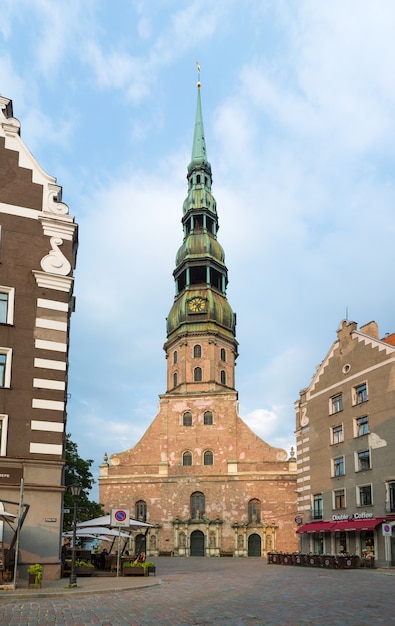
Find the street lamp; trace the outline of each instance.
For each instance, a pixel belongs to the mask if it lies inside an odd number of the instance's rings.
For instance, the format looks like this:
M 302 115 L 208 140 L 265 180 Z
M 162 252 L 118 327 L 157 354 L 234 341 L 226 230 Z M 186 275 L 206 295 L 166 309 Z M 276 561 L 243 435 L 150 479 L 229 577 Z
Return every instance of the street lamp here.
M 77 500 L 79 497 L 81 490 L 81 484 L 75 483 L 70 485 L 70 489 L 73 499 L 74 506 L 73 509 L 73 536 L 72 557 L 71 572 L 69 582 L 69 587 L 77 587 L 77 582 L 75 570 L 76 556 L 76 537 L 77 515 Z

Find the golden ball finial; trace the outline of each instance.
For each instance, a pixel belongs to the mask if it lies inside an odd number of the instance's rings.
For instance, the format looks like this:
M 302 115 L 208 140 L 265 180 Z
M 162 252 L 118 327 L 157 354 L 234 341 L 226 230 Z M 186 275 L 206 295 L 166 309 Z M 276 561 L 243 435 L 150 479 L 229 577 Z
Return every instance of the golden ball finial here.
M 200 88 L 201 87 L 201 83 L 199 80 L 197 83 L 197 87 Z

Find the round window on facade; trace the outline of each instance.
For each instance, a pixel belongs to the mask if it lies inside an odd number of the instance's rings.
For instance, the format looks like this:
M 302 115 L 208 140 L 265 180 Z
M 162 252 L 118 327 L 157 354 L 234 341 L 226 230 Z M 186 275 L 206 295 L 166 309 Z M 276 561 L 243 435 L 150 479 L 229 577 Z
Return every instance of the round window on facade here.
M 350 364 L 346 364 L 344 365 L 342 370 L 344 374 L 348 374 L 349 373 L 351 369 L 351 365 Z

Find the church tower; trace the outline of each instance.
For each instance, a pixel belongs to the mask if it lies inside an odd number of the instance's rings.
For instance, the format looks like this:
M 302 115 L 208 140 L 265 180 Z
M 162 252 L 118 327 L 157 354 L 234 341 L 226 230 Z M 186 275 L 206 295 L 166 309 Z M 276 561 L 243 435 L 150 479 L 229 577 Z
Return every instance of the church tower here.
M 187 173 L 188 193 L 183 205 L 183 242 L 176 255 L 174 302 L 167 318 L 167 338 L 164 346 L 167 362 L 167 390 L 160 397 L 159 412 L 139 442 L 128 451 L 104 457 L 99 476 L 100 500 L 107 512 L 116 507 L 129 508 L 131 516 L 153 524 L 148 537 L 136 536 L 130 549 L 137 551 L 143 544 L 150 557 L 167 554 L 178 556 L 264 556 L 270 549 L 293 550 L 297 547 L 294 519 L 296 507 L 296 458 L 287 459 L 285 450 L 273 448 L 253 433 L 238 415 L 238 396 L 235 386 L 235 365 L 238 349 L 235 333 L 236 317 L 226 297 L 228 279 L 224 251 L 217 239 L 219 225 L 215 200 L 212 194 L 212 171 L 207 156 L 202 114 L 200 86 L 198 81 L 197 107 L 191 159 Z
M 167 341 L 164 347 L 168 364 L 167 394 L 186 394 L 196 396 L 228 393 L 235 388 L 234 368 L 237 355 L 237 342 L 235 338 L 236 318 L 226 298 L 226 290 L 228 279 L 224 251 L 217 239 L 219 226 L 215 200 L 211 192 L 212 182 L 211 166 L 207 159 L 201 106 L 200 83 L 198 81 L 198 98 L 191 161 L 188 167 L 188 196 L 184 202 L 182 220 L 184 240 L 177 254 L 174 275 L 176 292 L 174 302 L 167 319 Z

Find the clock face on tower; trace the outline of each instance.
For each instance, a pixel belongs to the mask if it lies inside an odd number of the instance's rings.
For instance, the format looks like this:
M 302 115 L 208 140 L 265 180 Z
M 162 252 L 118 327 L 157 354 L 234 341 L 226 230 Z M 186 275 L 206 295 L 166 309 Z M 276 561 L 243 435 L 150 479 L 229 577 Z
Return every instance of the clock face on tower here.
M 189 312 L 194 313 L 198 313 L 205 312 L 206 310 L 206 301 L 204 298 L 200 297 L 195 297 L 188 301 L 188 308 Z

